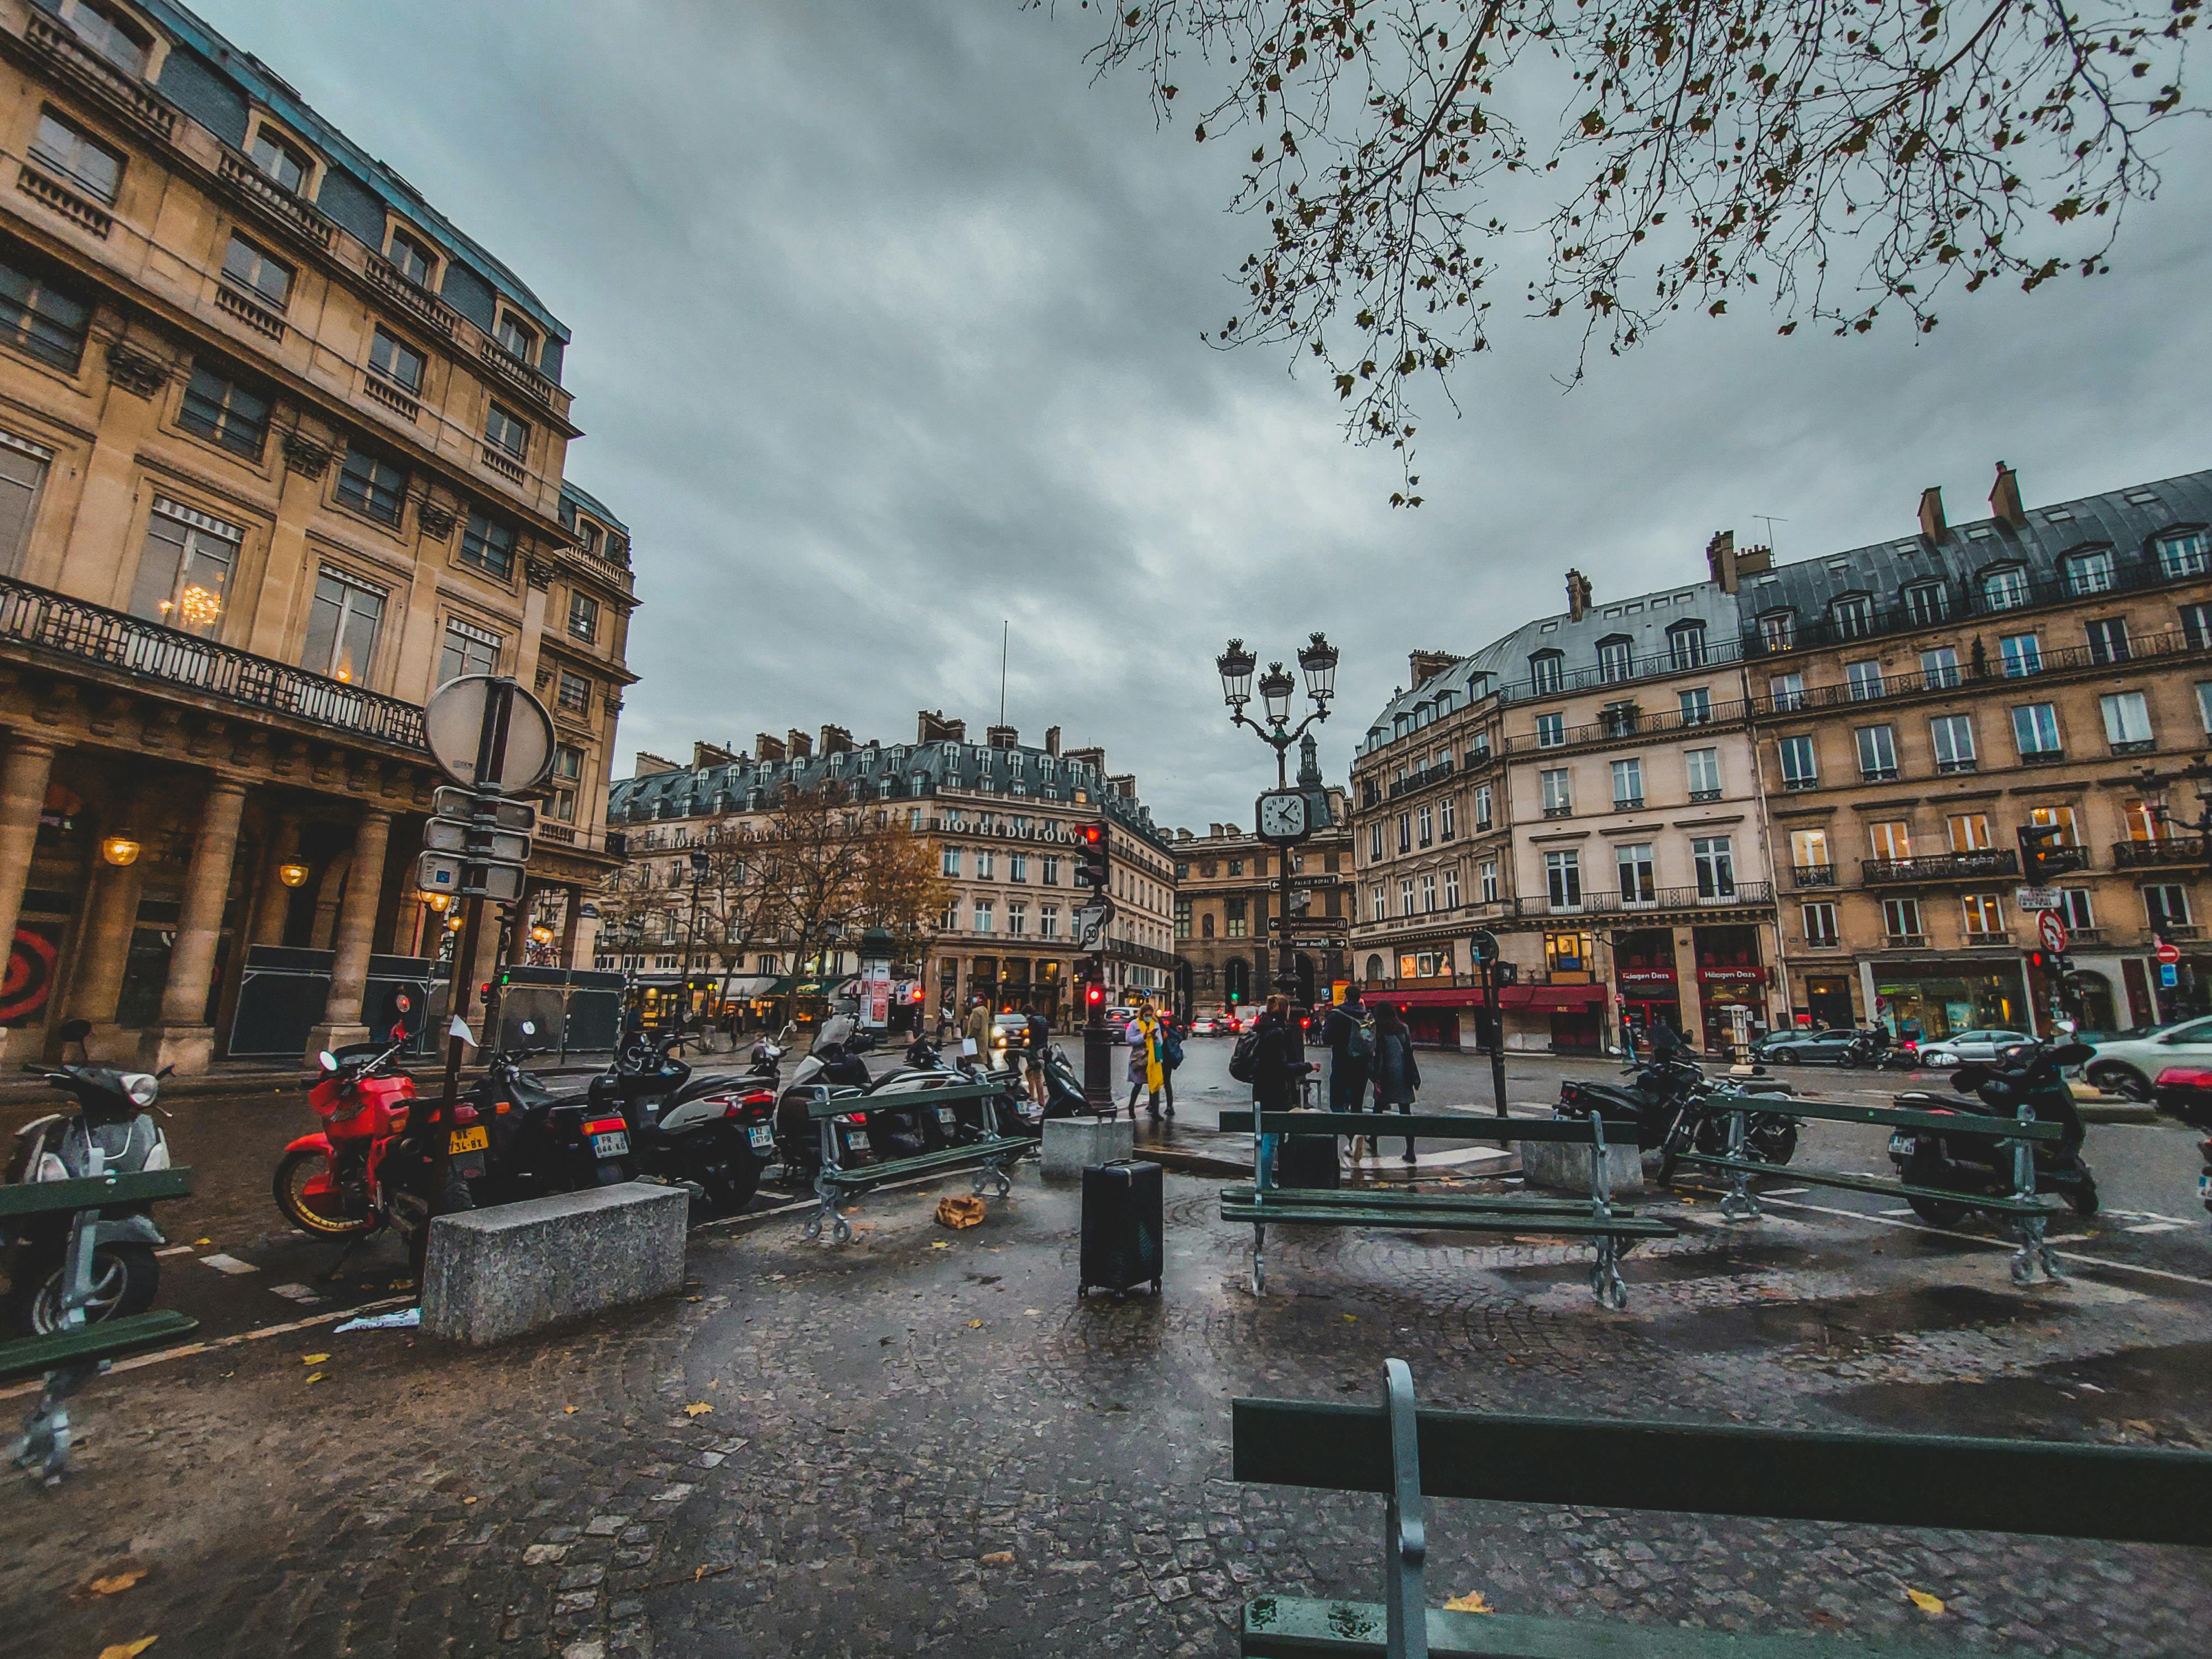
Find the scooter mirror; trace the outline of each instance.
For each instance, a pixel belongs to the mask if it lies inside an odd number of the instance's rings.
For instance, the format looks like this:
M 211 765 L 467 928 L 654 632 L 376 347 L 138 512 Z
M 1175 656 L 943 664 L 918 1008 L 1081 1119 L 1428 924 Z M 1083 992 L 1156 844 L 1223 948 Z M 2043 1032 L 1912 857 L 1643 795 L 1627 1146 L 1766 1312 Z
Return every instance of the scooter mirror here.
M 335 1072 L 337 1063 L 334 1054 L 326 1049 L 319 1053 L 318 1058 L 320 1069 L 325 1072 Z
M 532 1021 L 524 1021 L 521 1024 L 520 1029 L 525 1036 L 535 1035 L 537 1028 Z

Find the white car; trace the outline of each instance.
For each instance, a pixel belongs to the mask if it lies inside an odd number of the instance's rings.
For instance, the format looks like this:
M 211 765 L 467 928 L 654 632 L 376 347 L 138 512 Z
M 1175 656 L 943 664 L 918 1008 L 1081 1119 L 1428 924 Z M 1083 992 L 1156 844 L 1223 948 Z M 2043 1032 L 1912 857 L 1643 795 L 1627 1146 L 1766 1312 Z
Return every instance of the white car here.
M 1968 1062 L 1985 1062 L 1995 1060 L 2002 1048 L 2034 1040 L 2029 1033 L 2003 1029 L 1976 1029 L 1954 1034 L 1949 1037 L 1920 1045 L 1917 1061 L 1923 1067 L 1942 1068 Z
M 2169 1066 L 2212 1063 L 2212 1018 L 2198 1018 L 2173 1025 L 2146 1036 L 2118 1039 L 2099 1043 L 2083 1073 L 2097 1087 L 2139 1101 L 2151 1099 L 2151 1085 Z

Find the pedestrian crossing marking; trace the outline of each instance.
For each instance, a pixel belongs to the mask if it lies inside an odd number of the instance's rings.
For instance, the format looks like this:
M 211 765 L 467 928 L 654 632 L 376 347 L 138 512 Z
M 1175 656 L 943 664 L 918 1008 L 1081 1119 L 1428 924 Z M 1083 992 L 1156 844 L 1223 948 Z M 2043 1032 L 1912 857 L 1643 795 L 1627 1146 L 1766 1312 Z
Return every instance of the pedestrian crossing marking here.
M 228 1274 L 246 1274 L 258 1272 L 258 1267 L 226 1254 L 216 1253 L 201 1257 L 201 1263 Z

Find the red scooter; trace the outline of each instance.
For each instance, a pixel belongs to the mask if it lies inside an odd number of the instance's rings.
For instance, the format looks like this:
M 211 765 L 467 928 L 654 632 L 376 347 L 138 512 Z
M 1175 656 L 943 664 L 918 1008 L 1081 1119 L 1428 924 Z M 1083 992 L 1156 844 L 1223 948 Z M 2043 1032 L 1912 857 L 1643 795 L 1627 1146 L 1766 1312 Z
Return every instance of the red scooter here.
M 293 1140 L 279 1160 L 273 1183 L 276 1205 L 292 1224 L 311 1235 L 357 1239 L 386 1227 L 395 1228 L 407 1239 L 411 1254 L 429 1216 L 427 1197 L 434 1164 L 420 1128 L 410 1133 L 416 1093 L 412 1079 L 392 1064 L 410 1039 L 404 1032 L 392 1043 L 353 1045 L 320 1055 L 321 1074 L 309 1090 L 309 1103 L 324 1121 L 325 1129 Z M 467 1183 L 483 1177 L 489 1136 L 475 1107 L 465 1100 L 456 1105 L 448 1132 L 447 1188 L 441 1212 L 472 1207 Z

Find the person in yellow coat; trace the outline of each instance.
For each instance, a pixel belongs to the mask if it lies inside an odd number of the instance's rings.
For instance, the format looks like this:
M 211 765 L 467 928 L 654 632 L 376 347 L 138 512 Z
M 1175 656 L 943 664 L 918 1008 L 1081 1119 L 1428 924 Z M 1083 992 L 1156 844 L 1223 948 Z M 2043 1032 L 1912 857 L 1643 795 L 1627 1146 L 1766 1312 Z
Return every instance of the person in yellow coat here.
M 1160 1118 L 1160 1098 L 1166 1071 L 1158 1018 L 1149 1000 L 1140 1000 L 1123 1034 L 1129 1048 L 1128 1076 L 1131 1087 L 1127 1110 L 1133 1121 L 1135 1116 L 1138 1093 L 1141 1088 L 1149 1094 L 1149 1118 L 1157 1122 Z

